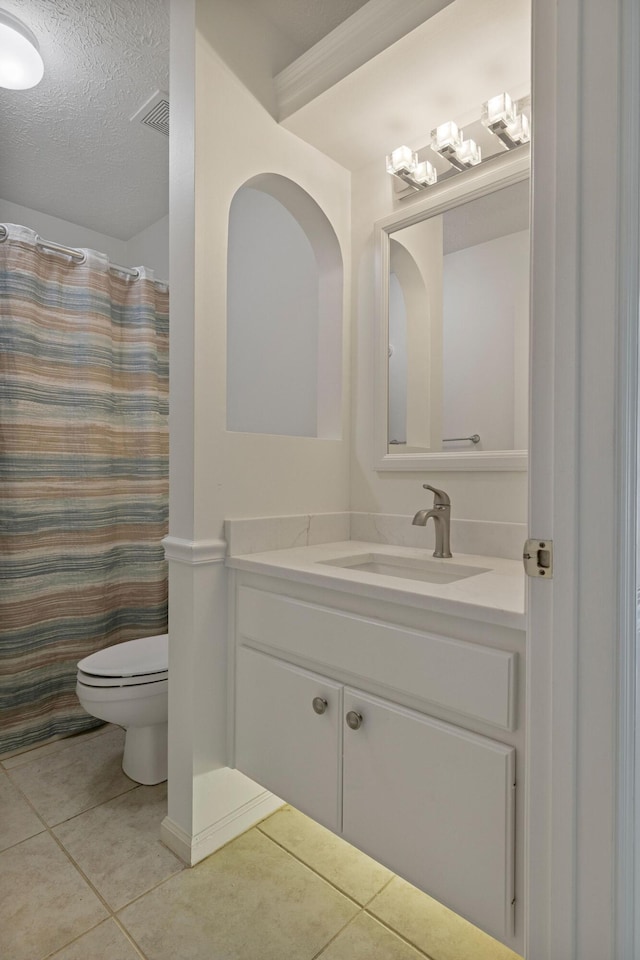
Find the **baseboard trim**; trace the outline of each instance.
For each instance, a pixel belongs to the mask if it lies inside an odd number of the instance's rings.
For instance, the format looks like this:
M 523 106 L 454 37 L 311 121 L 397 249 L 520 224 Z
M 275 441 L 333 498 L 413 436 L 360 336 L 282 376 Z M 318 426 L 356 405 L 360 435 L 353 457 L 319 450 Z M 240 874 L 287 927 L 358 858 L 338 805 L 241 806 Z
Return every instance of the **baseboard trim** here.
M 184 862 L 189 866 L 193 866 L 265 818 L 283 805 L 284 801 L 266 790 L 253 799 L 220 819 L 196 835 L 190 836 L 167 816 L 161 823 L 160 836 L 163 843 Z

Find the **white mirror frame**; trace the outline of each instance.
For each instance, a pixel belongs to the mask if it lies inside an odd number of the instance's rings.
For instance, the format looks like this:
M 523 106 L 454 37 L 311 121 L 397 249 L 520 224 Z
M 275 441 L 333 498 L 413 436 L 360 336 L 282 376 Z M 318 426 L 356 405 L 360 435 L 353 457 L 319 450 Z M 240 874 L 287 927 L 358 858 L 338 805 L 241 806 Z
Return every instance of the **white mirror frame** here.
M 530 175 L 530 150 L 526 145 L 425 190 L 424 199 L 410 205 L 407 210 L 398 211 L 374 224 L 376 256 L 376 323 L 377 327 L 375 373 L 375 469 L 389 471 L 446 470 L 451 471 L 525 471 L 528 465 L 528 450 L 403 453 L 389 453 L 388 433 L 389 374 L 388 370 L 390 234 L 504 187 L 526 180 Z

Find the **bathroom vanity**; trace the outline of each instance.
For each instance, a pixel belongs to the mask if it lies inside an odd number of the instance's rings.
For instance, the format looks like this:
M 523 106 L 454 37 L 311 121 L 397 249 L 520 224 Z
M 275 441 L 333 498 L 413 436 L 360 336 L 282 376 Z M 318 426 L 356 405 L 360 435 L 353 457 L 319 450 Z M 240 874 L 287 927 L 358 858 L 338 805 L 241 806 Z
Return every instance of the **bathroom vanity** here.
M 522 889 L 523 815 L 521 783 L 524 766 L 524 585 L 521 565 L 513 560 L 458 555 L 452 560 L 434 561 L 429 550 L 349 541 L 229 557 L 230 583 L 233 754 L 238 769 L 515 950 L 523 945 L 518 893 Z

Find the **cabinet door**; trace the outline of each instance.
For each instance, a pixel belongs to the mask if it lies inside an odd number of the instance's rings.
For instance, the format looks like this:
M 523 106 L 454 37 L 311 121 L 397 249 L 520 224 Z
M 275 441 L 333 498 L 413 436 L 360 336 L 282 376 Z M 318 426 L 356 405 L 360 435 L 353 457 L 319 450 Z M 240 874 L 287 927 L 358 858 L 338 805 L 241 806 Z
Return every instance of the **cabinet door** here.
M 237 659 L 236 711 L 236 767 L 248 776 L 324 825 L 335 831 L 340 831 L 341 749 L 342 686 L 322 677 L 246 647 L 239 647 Z
M 343 809 L 343 836 L 349 841 L 498 939 L 508 939 L 513 935 L 514 859 L 514 798 L 515 750 L 505 745 L 347 688 L 344 693 L 345 717 L 350 710 L 363 718 L 359 729 L 344 728 Z

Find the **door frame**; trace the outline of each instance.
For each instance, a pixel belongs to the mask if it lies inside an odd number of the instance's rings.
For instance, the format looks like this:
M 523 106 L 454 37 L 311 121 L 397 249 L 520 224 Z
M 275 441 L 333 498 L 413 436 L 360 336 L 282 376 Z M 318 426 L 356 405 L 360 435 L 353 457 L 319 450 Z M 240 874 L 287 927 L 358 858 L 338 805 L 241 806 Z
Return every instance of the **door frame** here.
M 531 425 L 529 511 L 530 535 L 555 541 L 555 569 L 553 582 L 530 581 L 528 598 L 525 949 L 526 960 L 582 960 L 593 955 L 627 959 L 635 955 L 634 856 L 636 790 L 635 779 L 635 610 L 638 264 L 638 114 L 638 0 L 533 0 L 533 141 Z
M 617 364 L 618 393 L 616 413 L 619 562 L 618 575 L 618 672 L 617 809 L 614 889 L 615 893 L 615 958 L 637 957 L 640 947 L 640 841 L 640 707 L 638 695 L 638 625 L 637 602 L 639 587 L 638 553 L 640 546 L 638 506 L 640 475 L 639 464 L 640 392 L 638 384 L 640 364 L 640 172 L 639 168 L 640 148 L 640 3 L 636 0 L 623 0 L 621 12 L 620 48 L 621 53 L 620 150 L 618 201 L 619 219 L 619 267 L 618 282 L 619 304 Z

